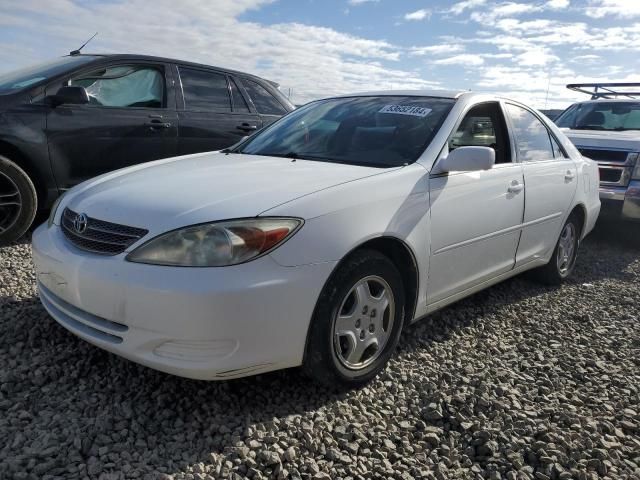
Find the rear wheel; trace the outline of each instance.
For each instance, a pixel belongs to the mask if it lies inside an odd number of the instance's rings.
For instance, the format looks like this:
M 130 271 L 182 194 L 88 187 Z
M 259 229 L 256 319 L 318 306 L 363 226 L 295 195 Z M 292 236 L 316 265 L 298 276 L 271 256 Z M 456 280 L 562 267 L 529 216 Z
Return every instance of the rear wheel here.
M 327 283 L 319 299 L 310 329 L 304 365 L 305 372 L 314 379 L 329 386 L 354 387 L 365 383 L 377 375 L 385 366 L 396 346 L 402 329 L 404 314 L 404 290 L 400 274 L 391 261 L 377 251 L 363 250 L 351 255 Z
M 535 278 L 543 283 L 550 285 L 557 285 L 570 276 L 575 266 L 579 245 L 579 240 L 581 228 L 581 224 L 579 218 L 576 214 L 571 214 L 564 225 L 562 229 L 552 256 L 548 264 L 533 271 Z
M 24 234 L 31 225 L 35 217 L 37 206 L 37 197 L 35 187 L 26 173 L 17 165 L 5 157 L 0 156 L 0 245 L 5 245 L 17 239 Z

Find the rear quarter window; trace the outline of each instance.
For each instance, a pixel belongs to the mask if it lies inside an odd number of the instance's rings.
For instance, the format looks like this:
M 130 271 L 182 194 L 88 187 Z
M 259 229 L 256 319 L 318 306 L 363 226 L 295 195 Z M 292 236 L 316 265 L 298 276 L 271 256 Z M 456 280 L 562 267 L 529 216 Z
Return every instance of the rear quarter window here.
M 287 113 L 287 111 L 273 95 L 268 90 L 258 83 L 244 78 L 243 82 L 248 93 L 259 113 L 267 115 L 283 115 Z

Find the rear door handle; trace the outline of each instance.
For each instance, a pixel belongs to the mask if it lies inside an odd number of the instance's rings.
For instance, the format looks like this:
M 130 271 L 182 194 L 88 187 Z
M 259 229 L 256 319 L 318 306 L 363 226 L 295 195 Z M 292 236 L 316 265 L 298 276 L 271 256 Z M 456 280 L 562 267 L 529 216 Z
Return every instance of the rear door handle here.
M 575 178 L 575 174 L 571 172 L 573 171 L 568 170 L 565 175 L 565 180 L 570 181 L 571 181 Z
M 509 187 L 508 188 L 508 192 L 511 193 L 518 193 L 522 191 L 525 185 L 521 183 L 517 180 L 513 180 Z
M 255 125 L 251 125 L 247 123 L 242 123 L 236 127 L 237 129 L 242 130 L 246 132 L 250 131 L 254 131 L 257 130 L 257 126 Z

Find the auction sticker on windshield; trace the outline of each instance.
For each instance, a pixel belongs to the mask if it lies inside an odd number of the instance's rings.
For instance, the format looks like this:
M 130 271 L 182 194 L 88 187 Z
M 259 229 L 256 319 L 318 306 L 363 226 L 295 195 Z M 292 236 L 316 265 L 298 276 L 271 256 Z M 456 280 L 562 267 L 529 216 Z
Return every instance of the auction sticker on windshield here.
M 432 110 L 428 108 L 420 107 L 416 106 L 400 105 L 385 105 L 378 113 L 389 113 L 407 115 L 422 117 L 426 117 Z

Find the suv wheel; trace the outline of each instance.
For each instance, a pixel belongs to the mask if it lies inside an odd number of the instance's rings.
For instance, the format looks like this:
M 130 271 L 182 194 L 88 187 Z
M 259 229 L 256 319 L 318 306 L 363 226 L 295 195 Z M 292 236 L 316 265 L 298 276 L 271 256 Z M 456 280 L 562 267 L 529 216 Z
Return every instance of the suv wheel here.
M 0 245 L 5 245 L 17 239 L 24 234 L 31 225 L 36 215 L 37 201 L 36 190 L 28 175 L 18 166 L 5 157 L 0 156 Z
M 385 366 L 397 344 L 402 330 L 404 315 L 404 290 L 400 273 L 388 258 L 376 251 L 363 250 L 353 253 L 327 282 L 319 299 L 310 329 L 304 365 L 305 372 L 314 379 L 328 386 L 355 387 L 365 383 L 377 375 Z

